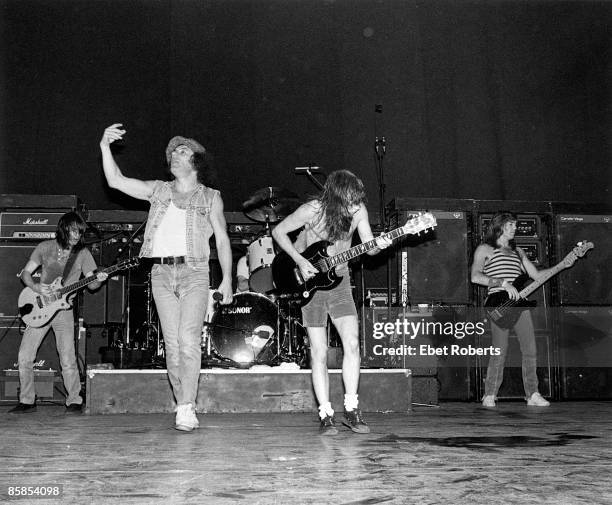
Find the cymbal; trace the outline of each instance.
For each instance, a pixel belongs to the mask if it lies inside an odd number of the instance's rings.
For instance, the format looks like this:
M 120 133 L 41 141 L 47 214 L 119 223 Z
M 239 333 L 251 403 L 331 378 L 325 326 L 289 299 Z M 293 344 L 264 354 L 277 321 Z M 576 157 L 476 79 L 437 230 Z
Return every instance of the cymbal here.
M 290 191 L 277 187 L 267 187 L 255 191 L 243 204 L 243 210 L 248 217 L 256 221 L 273 223 L 282 220 L 296 209 L 300 205 L 300 201 L 297 195 Z

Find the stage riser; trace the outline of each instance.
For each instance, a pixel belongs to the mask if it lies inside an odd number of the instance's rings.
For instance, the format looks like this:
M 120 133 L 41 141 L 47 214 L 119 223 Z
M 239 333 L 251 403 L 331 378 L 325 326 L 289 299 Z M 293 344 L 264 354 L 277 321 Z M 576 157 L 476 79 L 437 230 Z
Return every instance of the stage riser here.
M 292 372 L 266 372 L 214 370 L 203 370 L 200 375 L 197 405 L 198 412 L 215 413 L 316 412 L 317 405 L 312 387 L 311 374 L 308 370 Z M 148 371 L 132 370 L 89 370 L 87 376 L 87 414 L 147 413 L 174 412 L 175 404 L 165 370 Z M 411 410 L 412 396 L 412 379 L 410 371 L 402 370 L 362 370 L 359 393 L 360 406 L 364 412 L 406 412 Z M 330 371 L 330 397 L 335 410 L 342 411 L 344 390 L 340 371 Z M 420 395 L 426 399 L 431 399 L 430 395 Z

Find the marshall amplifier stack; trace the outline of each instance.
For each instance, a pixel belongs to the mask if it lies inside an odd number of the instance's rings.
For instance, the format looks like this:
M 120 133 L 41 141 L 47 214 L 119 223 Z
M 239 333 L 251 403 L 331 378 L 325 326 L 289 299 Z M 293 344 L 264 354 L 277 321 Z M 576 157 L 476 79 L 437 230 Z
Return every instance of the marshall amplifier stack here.
M 42 240 L 54 238 L 56 227 L 60 217 L 66 212 L 77 209 L 79 205 L 78 197 L 71 195 L 38 195 L 16 194 L 1 194 L 0 199 L 0 318 L 15 319 L 17 312 L 17 298 L 23 286 L 18 276 L 28 260 L 35 246 Z
M 55 237 L 55 230 L 60 217 L 66 212 L 77 209 L 79 204 L 77 196 L 71 195 L 9 195 L 0 195 L 0 239 L 44 240 Z
M 24 326 L 18 315 L 17 299 L 24 286 L 19 276 L 34 249 L 40 241 L 54 238 L 57 224 L 61 216 L 66 212 L 79 209 L 79 199 L 73 195 L 49 195 L 3 194 L 0 197 L 0 367 L 2 378 L 0 399 L 14 401 L 17 396 L 16 387 L 18 383 L 16 365 L 18 351 Z M 59 362 L 53 337 L 44 339 L 37 356 L 36 383 L 37 394 L 42 397 L 53 397 L 53 382 L 59 368 Z M 39 374 L 46 374 L 44 380 L 51 392 L 46 394 L 40 389 Z

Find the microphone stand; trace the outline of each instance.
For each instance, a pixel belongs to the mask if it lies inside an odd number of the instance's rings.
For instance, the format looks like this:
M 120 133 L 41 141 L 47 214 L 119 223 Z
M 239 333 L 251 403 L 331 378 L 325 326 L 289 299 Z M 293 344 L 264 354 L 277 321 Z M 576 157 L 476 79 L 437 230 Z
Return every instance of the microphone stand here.
M 315 185 L 319 190 L 323 190 L 323 185 L 318 181 L 314 175 L 313 170 L 319 171 L 319 166 L 310 165 L 306 167 L 295 167 L 295 173 L 297 174 L 301 173 L 305 173 L 309 178 Z
M 306 171 L 306 173 L 310 180 L 317 186 L 319 190 L 323 190 L 323 184 L 320 183 L 316 178 L 310 169 L 309 167 Z
M 127 274 L 126 284 L 124 288 L 125 309 L 124 313 L 125 335 L 125 347 L 129 349 L 130 339 L 130 295 L 131 273 L 131 269 L 128 269 Z M 147 223 L 148 219 L 145 219 L 128 238 L 122 247 L 118 249 L 114 262 L 115 264 L 127 247 L 128 259 L 132 259 L 132 246 L 136 237 Z
M 380 137 L 376 136 L 374 146 L 376 158 L 376 164 L 379 187 L 379 222 L 383 231 L 388 231 L 388 224 L 386 219 L 385 196 L 386 187 L 384 179 L 384 167 L 383 163 L 386 152 L 386 140 L 384 136 Z M 387 306 L 389 310 L 392 305 L 391 270 L 389 257 L 387 256 L 386 265 L 387 263 Z
M 385 196 L 386 186 L 384 180 L 383 160 L 386 153 L 386 141 L 384 135 L 380 138 L 375 136 L 375 146 L 376 162 L 379 185 L 379 220 L 381 228 L 386 230 L 385 207 Z

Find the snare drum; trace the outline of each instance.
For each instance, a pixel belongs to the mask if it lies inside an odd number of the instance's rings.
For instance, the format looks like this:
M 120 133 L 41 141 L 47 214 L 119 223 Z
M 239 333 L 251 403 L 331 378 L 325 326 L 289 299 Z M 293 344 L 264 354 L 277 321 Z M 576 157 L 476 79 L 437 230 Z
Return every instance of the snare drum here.
M 251 242 L 247 249 L 247 258 L 249 270 L 249 286 L 252 291 L 260 293 L 267 293 L 274 289 L 271 266 L 273 260 L 275 256 L 273 237 L 265 235 Z
M 217 354 L 225 358 L 241 364 L 248 364 L 262 359 L 266 352 L 276 340 L 278 333 L 278 310 L 275 304 L 265 296 L 259 293 L 243 292 L 234 295 L 233 304 L 217 306 L 209 327 L 211 332 L 212 340 L 212 345 Z

